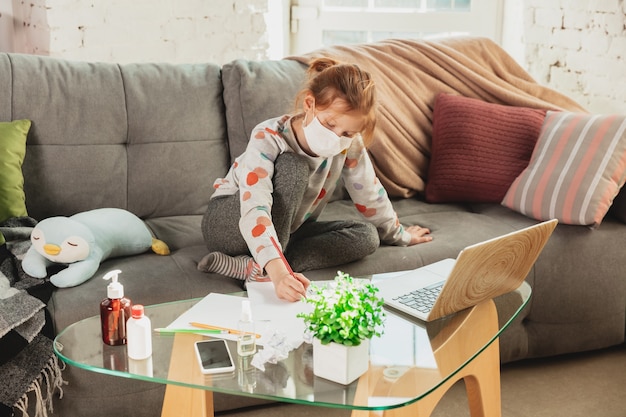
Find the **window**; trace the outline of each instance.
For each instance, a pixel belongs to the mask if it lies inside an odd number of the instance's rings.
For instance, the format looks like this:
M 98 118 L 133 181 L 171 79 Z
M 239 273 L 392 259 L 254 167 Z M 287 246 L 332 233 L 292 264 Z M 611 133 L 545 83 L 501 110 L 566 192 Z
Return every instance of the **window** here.
M 291 7 L 291 54 L 305 53 L 323 46 L 372 42 L 388 38 L 401 38 L 424 39 L 446 36 L 462 35 L 486 36 L 500 43 L 501 0 L 301 0 Z

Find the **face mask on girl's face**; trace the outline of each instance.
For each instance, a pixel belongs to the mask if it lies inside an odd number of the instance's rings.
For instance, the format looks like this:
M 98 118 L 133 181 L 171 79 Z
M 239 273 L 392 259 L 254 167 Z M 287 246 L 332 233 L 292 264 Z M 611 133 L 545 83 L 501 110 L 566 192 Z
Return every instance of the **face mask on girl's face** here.
M 331 157 L 337 155 L 350 146 L 352 139 L 344 136 L 340 137 L 331 130 L 323 126 L 316 115 L 308 125 L 306 125 L 306 116 L 303 124 L 303 128 L 307 143 L 312 151 L 317 155 L 321 157 Z

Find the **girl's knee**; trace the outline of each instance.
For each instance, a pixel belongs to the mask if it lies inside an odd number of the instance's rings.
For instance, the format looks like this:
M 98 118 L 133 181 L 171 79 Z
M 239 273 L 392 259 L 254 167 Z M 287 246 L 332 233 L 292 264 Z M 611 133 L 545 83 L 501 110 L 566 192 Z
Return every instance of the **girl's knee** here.
M 285 152 L 278 156 L 275 162 L 275 172 L 279 174 L 284 173 L 291 177 L 302 178 L 308 178 L 309 172 L 309 168 L 307 160 L 303 156 L 290 152 Z
M 374 225 L 368 222 L 354 221 L 349 227 L 351 230 L 351 234 L 355 249 L 364 256 L 374 253 L 380 245 L 380 241 L 377 229 Z
M 284 218 L 289 224 L 285 226 L 290 228 L 291 224 L 308 186 L 309 178 L 309 169 L 308 164 L 302 156 L 292 153 L 284 153 L 279 155 L 275 162 L 275 169 L 273 179 L 273 186 L 274 186 L 272 215 L 279 219 Z
M 380 245 L 380 240 L 377 229 L 373 224 L 369 223 L 363 223 L 367 231 L 364 234 L 365 238 L 363 243 L 365 247 L 368 254 L 372 254 L 377 250 Z

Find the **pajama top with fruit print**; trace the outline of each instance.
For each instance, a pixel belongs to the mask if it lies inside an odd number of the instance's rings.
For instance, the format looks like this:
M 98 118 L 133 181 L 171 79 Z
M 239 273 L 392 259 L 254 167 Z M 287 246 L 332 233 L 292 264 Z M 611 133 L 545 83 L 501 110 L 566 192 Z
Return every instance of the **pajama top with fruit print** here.
M 291 227 L 292 233 L 300 227 L 304 222 L 316 220 L 330 200 L 341 179 L 354 205 L 366 220 L 376 226 L 381 241 L 386 244 L 404 246 L 409 244 L 411 237 L 400 223 L 386 192 L 377 177 L 360 135 L 356 135 L 348 149 L 333 157 L 311 157 L 299 145 L 291 127 L 292 116 L 286 115 L 260 123 L 253 129 L 249 143 L 244 153 L 237 157 L 226 176 L 215 181 L 214 185 L 215 191 L 211 198 L 234 194 L 240 190 L 241 208 L 240 231 L 257 263 L 263 268 L 267 262 L 280 256 L 271 241 L 270 236 L 276 237 L 271 217 L 274 162 L 281 153 L 290 152 L 305 156 L 309 164 L 309 182 L 297 215 Z

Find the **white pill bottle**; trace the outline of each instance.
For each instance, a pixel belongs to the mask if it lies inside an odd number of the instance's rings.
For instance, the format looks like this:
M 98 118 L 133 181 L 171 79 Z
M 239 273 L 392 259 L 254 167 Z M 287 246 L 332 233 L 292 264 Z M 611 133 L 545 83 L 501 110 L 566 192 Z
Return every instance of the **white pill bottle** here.
M 126 328 L 127 334 L 127 354 L 130 359 L 141 360 L 146 359 L 152 355 L 151 321 L 144 313 L 144 307 L 140 304 L 132 305 L 131 312 L 131 317 L 127 322 Z

